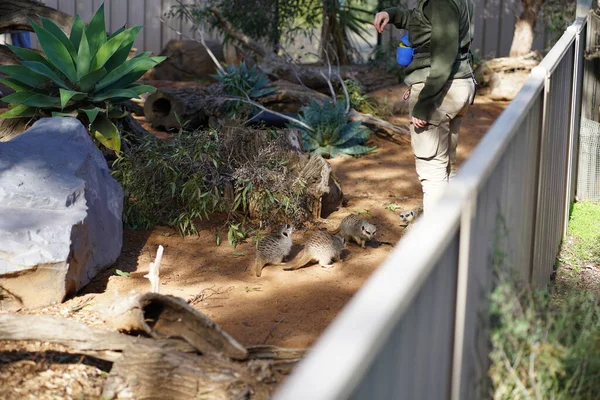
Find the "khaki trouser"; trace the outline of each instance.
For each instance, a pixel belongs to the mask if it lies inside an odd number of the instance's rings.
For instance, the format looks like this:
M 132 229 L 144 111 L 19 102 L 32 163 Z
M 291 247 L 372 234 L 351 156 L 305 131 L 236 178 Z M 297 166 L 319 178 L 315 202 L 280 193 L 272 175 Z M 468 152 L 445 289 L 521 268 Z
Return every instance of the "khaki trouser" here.
M 441 99 L 441 103 L 434 112 L 428 124 L 423 128 L 416 128 L 411 123 L 411 143 L 415 158 L 416 170 L 422 185 L 423 195 L 423 211 L 428 210 L 441 196 L 450 178 L 456 171 L 456 150 L 461 122 L 463 116 L 472 102 L 475 92 L 474 81 L 470 78 L 449 80 L 443 89 L 445 93 Z M 412 110 L 424 85 L 420 83 L 412 86 L 409 101 L 409 112 L 412 117 Z

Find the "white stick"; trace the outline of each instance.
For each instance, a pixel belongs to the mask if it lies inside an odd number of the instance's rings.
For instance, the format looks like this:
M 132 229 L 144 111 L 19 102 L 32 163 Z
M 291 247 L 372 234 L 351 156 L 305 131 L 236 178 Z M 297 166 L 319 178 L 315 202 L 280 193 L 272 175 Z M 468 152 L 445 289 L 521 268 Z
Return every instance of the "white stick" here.
M 160 280 L 159 273 L 160 265 L 164 249 L 162 245 L 159 245 L 156 257 L 154 262 L 149 264 L 149 273 L 143 276 L 150 281 L 151 287 L 151 292 L 159 294 Z

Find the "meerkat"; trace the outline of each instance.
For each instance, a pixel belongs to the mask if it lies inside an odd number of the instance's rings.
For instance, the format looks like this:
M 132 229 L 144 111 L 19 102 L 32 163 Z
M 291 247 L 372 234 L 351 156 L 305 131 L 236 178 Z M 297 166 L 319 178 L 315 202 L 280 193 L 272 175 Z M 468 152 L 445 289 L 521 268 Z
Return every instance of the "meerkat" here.
M 411 209 L 412 210 L 401 211 L 399 215 L 401 220 L 402 221 L 401 226 L 407 227 L 411 224 L 419 217 L 423 210 L 422 206 L 418 206 L 418 207 Z
M 334 234 L 338 234 L 343 237 L 346 242 L 354 241 L 364 249 L 366 246 L 366 241 L 374 238 L 377 229 L 375 225 L 367 221 L 358 215 L 354 214 L 350 214 L 342 220 L 337 230 L 332 233 Z
M 285 259 L 290 253 L 292 246 L 292 234 L 294 229 L 291 224 L 284 224 L 276 234 L 272 234 L 264 237 L 258 241 L 255 262 L 255 273 L 257 277 L 260 277 L 264 266 L 268 264 L 283 265 Z
M 313 235 L 312 235 L 306 243 L 300 261 L 294 266 L 283 269 L 289 271 L 298 269 L 304 266 L 308 263 L 315 260 L 318 261 L 319 265 L 324 268 L 329 268 L 333 267 L 333 263 L 340 260 L 341 252 L 345 245 L 345 239 L 341 236 L 332 234 L 326 231 L 318 231 Z

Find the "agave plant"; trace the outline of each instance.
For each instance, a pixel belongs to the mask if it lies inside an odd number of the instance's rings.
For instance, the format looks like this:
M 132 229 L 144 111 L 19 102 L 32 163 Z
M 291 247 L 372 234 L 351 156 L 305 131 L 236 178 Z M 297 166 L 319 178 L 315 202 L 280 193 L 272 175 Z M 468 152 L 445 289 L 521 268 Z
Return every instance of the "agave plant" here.
M 248 95 L 252 99 L 261 97 L 275 92 L 277 88 L 267 87 L 270 82 L 265 74 L 258 70 L 256 64 L 249 69 L 244 60 L 238 65 L 228 65 L 225 70 L 218 70 L 218 75 L 212 76 L 224 85 L 225 89 L 229 94 L 244 98 Z
M 45 57 L 34 50 L 9 46 L 22 65 L 1 66 L 0 71 L 8 76 L 1 81 L 16 92 L 1 99 L 11 106 L 0 118 L 59 116 L 75 116 L 88 126 L 91 134 L 107 148 L 120 152 L 120 136 L 117 128 L 111 120 L 125 115 L 116 105 L 145 93 L 155 91 L 155 87 L 134 83 L 149 69 L 163 61 L 166 57 L 151 57 L 146 52 L 127 60 L 135 39 L 142 27 L 122 28 L 107 37 L 104 14 L 104 4 L 97 10 L 87 27 L 77 15 L 68 37 L 55 23 L 40 16 L 41 26 L 30 20 L 31 25 L 37 36 Z
M 301 130 L 304 149 L 308 151 L 324 155 L 328 155 L 332 158 L 345 155 L 350 156 L 362 155 L 374 151 L 374 147 L 366 146 L 365 142 L 370 134 L 369 130 L 361 126 L 361 122 L 350 122 L 345 110 L 345 101 L 333 102 L 327 98 L 322 104 L 313 99 L 309 105 L 302 108 L 302 115 L 297 119 L 314 129 L 312 131 L 303 126 L 295 124 L 294 126 Z

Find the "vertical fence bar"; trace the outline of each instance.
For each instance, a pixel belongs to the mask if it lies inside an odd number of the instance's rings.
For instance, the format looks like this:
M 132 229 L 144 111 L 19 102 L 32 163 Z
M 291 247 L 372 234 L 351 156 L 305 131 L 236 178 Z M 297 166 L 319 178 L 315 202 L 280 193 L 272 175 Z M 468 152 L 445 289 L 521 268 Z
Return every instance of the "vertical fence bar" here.
M 576 178 L 575 175 L 577 160 L 578 140 L 581 115 L 582 67 L 583 52 L 581 32 L 586 26 L 585 21 L 579 20 L 573 25 L 566 30 L 571 31 L 575 34 L 575 45 L 573 70 L 574 70 L 572 91 L 571 112 L 571 117 L 569 133 L 569 141 L 567 167 L 567 180 L 565 190 L 566 194 L 563 227 L 563 237 L 566 237 L 568 228 L 571 208 L 574 201 L 574 191 Z
M 472 228 L 473 221 L 475 217 L 476 203 L 476 195 L 472 194 L 467 200 L 461 214 L 460 230 L 459 253 L 456 292 L 456 301 L 455 324 L 452 369 L 451 396 L 450 400 L 461 400 L 461 382 L 464 346 L 465 328 L 467 308 L 469 267 L 470 261 L 470 251 Z

